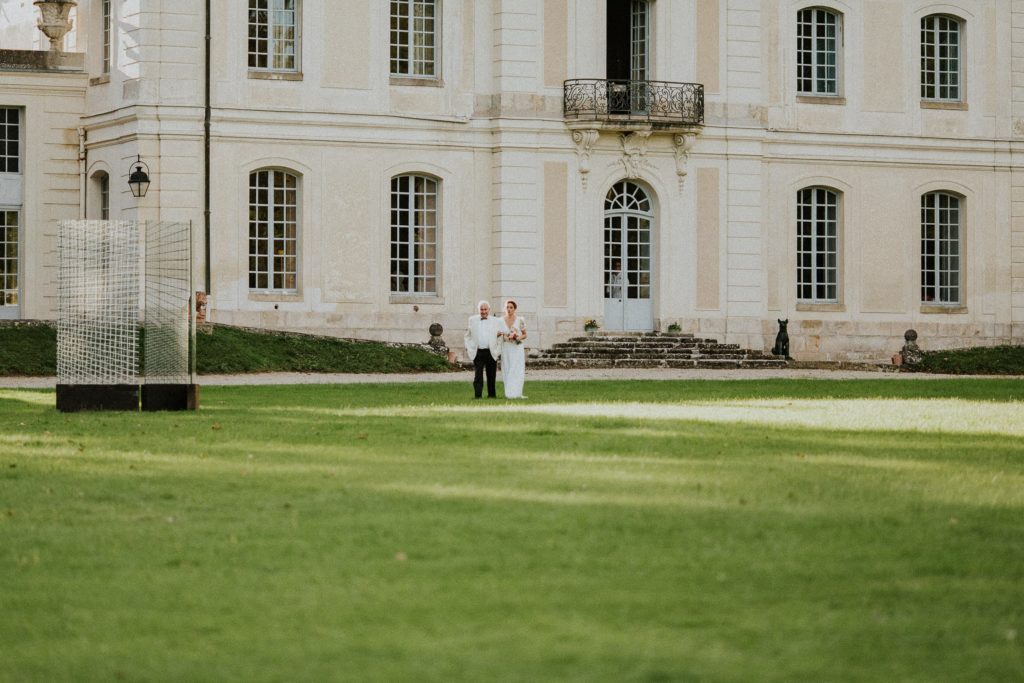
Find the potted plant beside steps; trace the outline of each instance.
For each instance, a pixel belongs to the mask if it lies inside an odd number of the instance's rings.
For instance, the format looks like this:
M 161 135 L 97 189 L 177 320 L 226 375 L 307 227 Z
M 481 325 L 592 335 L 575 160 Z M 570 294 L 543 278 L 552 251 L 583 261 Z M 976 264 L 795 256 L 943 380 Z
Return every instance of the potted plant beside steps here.
M 595 319 L 589 319 L 584 322 L 584 329 L 585 333 L 589 336 L 594 336 L 599 328 L 599 325 Z

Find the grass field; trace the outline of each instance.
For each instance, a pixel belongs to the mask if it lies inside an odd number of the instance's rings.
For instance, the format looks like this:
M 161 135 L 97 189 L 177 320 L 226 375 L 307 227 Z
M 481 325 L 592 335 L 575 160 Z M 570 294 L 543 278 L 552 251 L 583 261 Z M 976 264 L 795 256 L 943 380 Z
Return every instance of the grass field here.
M 57 414 L 50 391 L 0 390 L 0 680 L 253 681 L 1020 681 L 1024 677 L 1024 384 L 1017 380 L 952 379 L 920 381 L 527 382 L 528 402 L 472 401 L 469 384 L 437 384 L 203 388 L 203 408 L 195 414 Z

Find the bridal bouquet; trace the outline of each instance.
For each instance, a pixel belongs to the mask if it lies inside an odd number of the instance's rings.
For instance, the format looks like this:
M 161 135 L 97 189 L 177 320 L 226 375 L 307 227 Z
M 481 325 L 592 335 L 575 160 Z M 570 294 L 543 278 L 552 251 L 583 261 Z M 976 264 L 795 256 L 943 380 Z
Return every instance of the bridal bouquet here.
M 505 335 L 507 340 L 508 341 L 517 344 L 522 344 L 522 341 L 519 335 L 519 330 L 512 330 Z

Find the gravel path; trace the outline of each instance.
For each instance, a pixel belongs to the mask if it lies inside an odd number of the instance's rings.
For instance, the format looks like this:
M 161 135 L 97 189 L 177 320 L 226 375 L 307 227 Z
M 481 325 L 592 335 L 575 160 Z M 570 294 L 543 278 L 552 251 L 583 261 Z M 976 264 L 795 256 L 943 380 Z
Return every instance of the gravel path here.
M 877 380 L 906 379 L 947 379 L 953 376 L 918 373 L 899 373 L 845 370 L 792 369 L 588 369 L 578 370 L 558 369 L 528 370 L 527 381 L 573 381 L 607 379 L 686 380 L 735 380 L 780 378 L 838 380 L 861 379 Z M 197 382 L 204 386 L 299 384 L 398 383 L 421 382 L 472 382 L 472 372 L 467 370 L 447 373 L 395 374 L 315 373 L 272 373 L 229 375 L 200 375 Z M 0 388 L 54 388 L 56 377 L 0 377 Z M 1007 379 L 1014 376 L 1000 376 Z

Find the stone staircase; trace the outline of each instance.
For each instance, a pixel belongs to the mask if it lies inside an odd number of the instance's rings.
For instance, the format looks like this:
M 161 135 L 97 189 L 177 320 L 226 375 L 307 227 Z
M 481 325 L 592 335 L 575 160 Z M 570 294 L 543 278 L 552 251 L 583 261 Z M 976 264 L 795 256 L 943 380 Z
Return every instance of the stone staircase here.
M 713 368 L 725 369 L 748 368 L 787 368 L 787 361 L 782 358 L 758 351 L 741 349 L 737 344 L 721 344 L 713 339 L 699 338 L 692 335 L 672 335 L 650 332 L 646 333 L 599 333 L 592 336 L 575 337 L 546 349 L 532 353 L 527 359 L 527 367 L 534 368 Z

